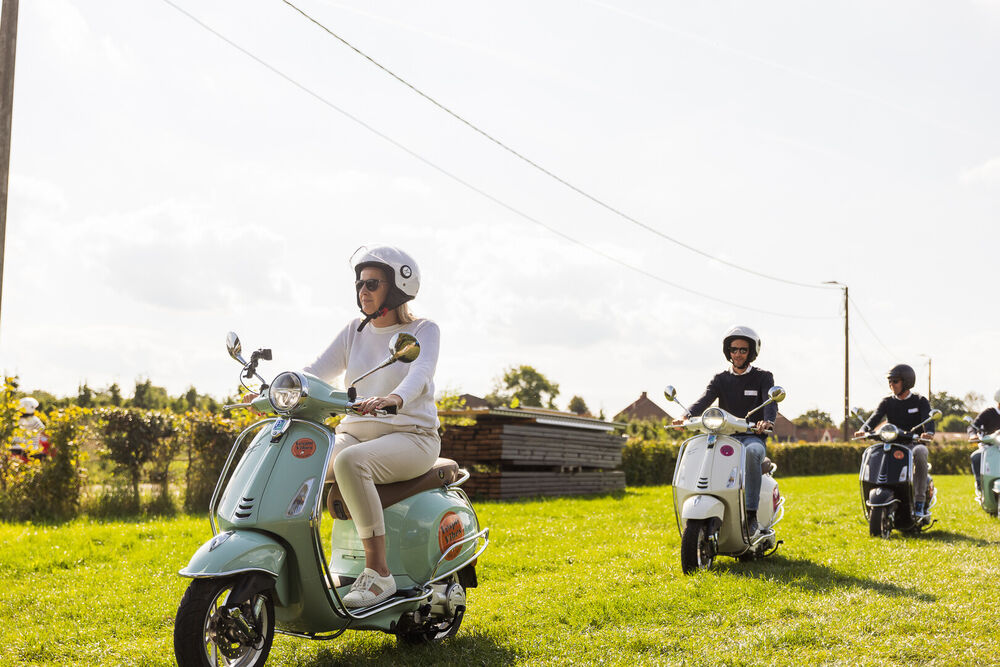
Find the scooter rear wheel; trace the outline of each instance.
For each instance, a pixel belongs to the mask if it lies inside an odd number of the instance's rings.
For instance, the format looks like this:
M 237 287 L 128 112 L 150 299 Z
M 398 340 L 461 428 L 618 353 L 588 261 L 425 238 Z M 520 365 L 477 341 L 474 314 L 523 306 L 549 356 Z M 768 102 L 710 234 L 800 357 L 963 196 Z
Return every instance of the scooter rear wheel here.
M 211 667 L 218 665 L 245 667 L 260 667 L 267 659 L 274 637 L 275 621 L 274 604 L 269 592 L 256 593 L 250 600 L 239 607 L 243 617 L 260 636 L 253 642 L 247 641 L 238 624 L 225 610 L 227 599 L 234 586 L 234 580 L 196 579 L 191 582 L 180 603 L 175 621 L 174 636 L 175 656 L 180 667 Z
M 874 537 L 880 537 L 887 540 L 891 535 L 893 528 L 892 512 L 889 507 L 872 507 L 869 518 L 869 525 L 870 535 Z
M 709 538 L 708 522 L 703 520 L 688 520 L 681 538 L 681 558 L 682 570 L 684 574 L 690 574 L 702 569 L 706 570 L 710 568 L 714 560 L 714 551 Z

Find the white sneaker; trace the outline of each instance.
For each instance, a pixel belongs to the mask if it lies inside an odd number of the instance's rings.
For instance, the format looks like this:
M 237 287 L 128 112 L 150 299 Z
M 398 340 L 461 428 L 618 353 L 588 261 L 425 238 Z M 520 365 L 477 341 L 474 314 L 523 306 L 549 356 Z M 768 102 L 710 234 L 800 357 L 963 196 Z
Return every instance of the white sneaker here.
M 396 583 L 391 574 L 385 577 L 381 576 L 374 570 L 366 567 L 343 599 L 345 606 L 351 608 L 358 608 L 371 606 L 386 600 L 396 592 Z

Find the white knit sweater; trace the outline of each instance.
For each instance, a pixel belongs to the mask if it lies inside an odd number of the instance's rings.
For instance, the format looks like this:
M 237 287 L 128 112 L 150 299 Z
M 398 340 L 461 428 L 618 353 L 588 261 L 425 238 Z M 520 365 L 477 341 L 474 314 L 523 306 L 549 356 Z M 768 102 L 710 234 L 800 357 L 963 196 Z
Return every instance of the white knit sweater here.
M 382 418 L 400 426 L 413 425 L 436 429 L 439 425 L 434 397 L 435 390 L 433 379 L 439 352 L 440 334 L 438 326 L 428 319 L 418 319 L 409 323 L 379 328 L 370 323 L 359 333 L 357 328 L 361 320 L 356 318 L 344 328 L 325 351 L 303 370 L 337 387 L 340 376 L 344 376 L 344 385 L 376 366 L 389 356 L 389 340 L 396 332 L 407 332 L 417 337 L 420 345 L 420 356 L 412 363 L 397 362 L 374 373 L 357 384 L 358 398 L 396 394 L 404 400 L 396 415 Z M 343 421 L 371 420 L 376 417 L 349 415 Z

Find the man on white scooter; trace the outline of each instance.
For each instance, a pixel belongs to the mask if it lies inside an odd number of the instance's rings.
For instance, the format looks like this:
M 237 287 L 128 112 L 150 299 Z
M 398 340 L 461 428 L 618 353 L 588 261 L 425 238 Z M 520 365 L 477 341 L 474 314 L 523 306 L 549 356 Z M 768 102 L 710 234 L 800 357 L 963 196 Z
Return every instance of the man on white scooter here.
M 979 443 L 979 433 L 990 434 L 1000 429 L 1000 388 L 994 395 L 994 401 L 997 405 L 984 410 L 973 420 L 968 429 L 970 437 L 970 442 Z M 981 445 L 971 454 L 970 458 L 977 491 L 981 494 L 982 490 L 981 462 L 984 449 Z
M 772 373 L 750 365 L 758 356 L 762 341 L 753 329 L 745 326 L 734 326 L 725 333 L 723 340 L 723 352 L 731 367 L 712 378 L 705 392 L 690 408 L 687 418 L 699 415 L 717 399 L 720 408 L 738 417 L 745 415 L 765 401 L 771 387 L 775 386 Z M 733 436 L 742 442 L 746 451 L 745 485 L 747 526 L 751 538 L 760 532 L 757 518 L 762 472 L 762 463 L 766 454 L 765 444 L 761 434 L 772 427 L 777 416 L 777 404 L 771 403 L 763 409 L 763 419 L 754 424 L 755 434 L 738 434 Z M 677 419 L 673 424 L 681 424 L 685 420 Z
M 916 374 L 911 366 L 904 364 L 897 364 L 886 373 L 889 386 L 893 394 L 884 398 L 875 411 L 854 435 L 859 436 L 868 434 L 884 419 L 904 432 L 914 428 L 930 416 L 931 407 L 927 398 L 909 391 L 916 383 Z M 915 443 L 910 446 L 914 464 L 913 482 L 914 490 L 914 514 L 921 519 L 928 516 L 926 509 L 926 495 L 928 488 L 928 448 L 923 444 Z M 935 430 L 934 421 L 930 421 L 919 429 L 919 440 L 930 441 Z

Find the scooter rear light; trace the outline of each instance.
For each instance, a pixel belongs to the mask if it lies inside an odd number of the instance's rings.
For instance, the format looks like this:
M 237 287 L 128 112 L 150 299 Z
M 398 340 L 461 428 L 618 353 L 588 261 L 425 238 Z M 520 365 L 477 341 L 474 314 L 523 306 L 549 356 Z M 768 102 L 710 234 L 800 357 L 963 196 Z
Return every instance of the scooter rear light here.
M 899 482 L 903 482 L 906 481 L 907 477 L 907 473 L 908 471 L 907 467 L 903 467 L 901 470 L 899 478 Z

